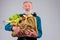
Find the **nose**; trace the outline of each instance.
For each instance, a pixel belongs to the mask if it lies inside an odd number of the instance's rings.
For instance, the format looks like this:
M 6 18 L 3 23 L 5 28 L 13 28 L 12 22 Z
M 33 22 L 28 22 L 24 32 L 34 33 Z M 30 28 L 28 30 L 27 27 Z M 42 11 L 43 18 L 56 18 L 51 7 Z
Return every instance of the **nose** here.
M 29 9 L 28 5 L 26 8 Z

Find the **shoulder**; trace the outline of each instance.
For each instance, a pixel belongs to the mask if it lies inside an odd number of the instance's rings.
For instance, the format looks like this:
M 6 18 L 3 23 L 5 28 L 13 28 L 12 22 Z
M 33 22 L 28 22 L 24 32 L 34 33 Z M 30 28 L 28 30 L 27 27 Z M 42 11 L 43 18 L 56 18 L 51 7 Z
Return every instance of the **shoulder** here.
M 32 15 L 35 16 L 35 17 L 40 19 L 40 16 L 37 15 L 35 11 Z
M 32 15 L 36 17 L 37 20 L 41 20 L 40 16 L 37 15 L 35 11 Z
M 41 20 L 40 16 L 36 16 L 36 20 L 37 19 Z

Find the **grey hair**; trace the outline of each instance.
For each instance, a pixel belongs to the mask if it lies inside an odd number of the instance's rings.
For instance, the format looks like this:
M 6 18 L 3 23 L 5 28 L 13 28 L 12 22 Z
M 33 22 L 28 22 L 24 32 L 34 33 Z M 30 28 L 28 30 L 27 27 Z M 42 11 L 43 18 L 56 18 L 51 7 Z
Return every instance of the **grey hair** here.
M 32 4 L 32 2 L 30 1 L 26 1 L 22 4 L 28 3 L 28 2 Z

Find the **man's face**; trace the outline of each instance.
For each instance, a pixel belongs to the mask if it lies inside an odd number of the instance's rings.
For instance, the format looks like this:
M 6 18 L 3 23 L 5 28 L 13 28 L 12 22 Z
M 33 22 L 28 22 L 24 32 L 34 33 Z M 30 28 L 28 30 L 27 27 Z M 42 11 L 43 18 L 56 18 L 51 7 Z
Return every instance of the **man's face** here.
M 23 4 L 23 8 L 25 12 L 30 12 L 32 9 L 32 3 L 28 2 Z

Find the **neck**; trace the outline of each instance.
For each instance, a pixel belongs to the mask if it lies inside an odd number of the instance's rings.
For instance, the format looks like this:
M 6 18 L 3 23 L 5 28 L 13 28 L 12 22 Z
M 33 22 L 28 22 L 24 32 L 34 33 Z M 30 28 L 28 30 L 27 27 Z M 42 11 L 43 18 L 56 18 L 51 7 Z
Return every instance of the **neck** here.
M 32 13 L 30 12 L 25 12 L 26 15 L 30 15 Z

